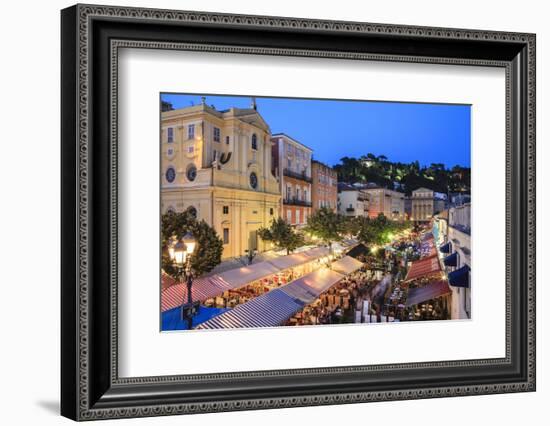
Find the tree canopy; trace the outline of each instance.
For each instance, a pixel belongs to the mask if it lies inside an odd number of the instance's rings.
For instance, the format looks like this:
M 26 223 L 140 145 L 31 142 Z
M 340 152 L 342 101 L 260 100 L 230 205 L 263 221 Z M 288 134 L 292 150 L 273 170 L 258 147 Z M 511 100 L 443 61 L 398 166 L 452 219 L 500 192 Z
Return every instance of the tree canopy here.
M 428 166 L 421 166 L 417 160 L 411 163 L 391 162 L 385 155 L 375 156 L 372 152 L 358 158 L 343 157 L 338 164 L 333 167 L 337 172 L 339 182 L 356 183 L 374 183 L 380 186 L 405 192 L 408 196 L 414 190 L 420 187 L 424 187 L 437 192 L 447 193 L 448 191 L 455 192 L 470 192 L 470 168 L 457 165 L 449 169 L 442 163 L 433 163 Z
M 199 276 L 210 271 L 221 262 L 221 258 L 223 251 L 223 242 L 219 237 L 214 229 L 207 224 L 204 220 L 198 221 L 191 212 L 187 211 L 182 213 L 168 212 L 162 216 L 162 225 L 161 229 L 162 243 L 162 267 L 167 274 L 174 275 L 176 271 L 168 254 L 168 243 L 172 237 L 181 238 L 186 232 L 191 232 L 197 241 L 197 246 L 193 255 L 190 260 L 193 273 L 197 276 Z
M 304 231 L 309 233 L 326 243 L 330 246 L 332 242 L 341 240 L 346 232 L 346 225 L 344 217 L 336 213 L 331 208 L 323 207 L 308 217 L 307 223 L 304 229 Z
M 287 253 L 288 254 L 304 244 L 304 238 L 302 234 L 298 232 L 289 224 L 283 219 L 281 217 L 272 220 L 269 228 L 260 228 L 258 231 L 258 235 L 262 240 L 272 242 L 278 247 L 282 249 L 286 249 Z
M 410 222 L 399 222 L 390 220 L 380 213 L 376 218 L 364 218 L 360 220 L 359 230 L 356 237 L 359 241 L 368 245 L 383 245 L 393 240 L 394 234 L 411 227 Z

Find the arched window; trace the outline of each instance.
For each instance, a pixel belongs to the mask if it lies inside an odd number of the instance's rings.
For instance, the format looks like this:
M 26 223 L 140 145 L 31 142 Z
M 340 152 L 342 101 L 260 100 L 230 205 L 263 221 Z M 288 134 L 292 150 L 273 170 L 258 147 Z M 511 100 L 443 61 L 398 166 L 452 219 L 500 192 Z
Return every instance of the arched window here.
M 254 133 L 252 136 L 251 142 L 251 146 L 253 150 L 257 150 L 257 135 Z

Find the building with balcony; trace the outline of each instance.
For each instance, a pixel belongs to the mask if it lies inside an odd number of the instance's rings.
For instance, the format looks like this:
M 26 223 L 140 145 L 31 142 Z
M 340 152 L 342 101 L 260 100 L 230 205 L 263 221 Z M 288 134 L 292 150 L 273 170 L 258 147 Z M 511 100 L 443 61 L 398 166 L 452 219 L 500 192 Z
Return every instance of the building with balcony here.
M 413 191 L 411 197 L 411 220 L 415 222 L 429 222 L 432 218 L 434 214 L 434 191 L 426 188 L 421 187 Z
M 453 207 L 437 215 L 433 225 L 437 227 L 437 234 L 439 235 L 440 245 L 439 250 L 442 256 L 450 287 L 452 291 L 451 298 L 451 319 L 467 319 L 471 318 L 471 217 L 471 205 L 468 203 L 457 207 Z
M 257 236 L 258 229 L 269 225 L 272 219 L 278 217 L 281 196 L 278 182 L 272 172 L 272 145 L 269 126 L 256 109 L 255 102 L 247 109 L 233 108 L 221 111 L 207 105 L 204 97 L 201 104 L 161 113 L 161 209 L 163 213 L 169 210 L 180 212 L 187 210 L 213 227 L 223 241 L 223 259 L 240 256 L 248 249 L 265 250 L 264 244 Z
M 369 197 L 366 191 L 355 186 L 344 183 L 338 183 L 338 213 L 345 216 L 369 216 Z
M 409 203 L 411 209 L 410 214 L 410 219 L 416 222 L 426 222 L 431 220 L 434 215 L 447 209 L 449 205 L 447 194 L 436 192 L 426 188 L 418 188 L 412 192 Z M 404 212 L 408 213 L 406 208 Z
M 289 223 L 294 226 L 304 226 L 307 222 L 307 218 L 311 215 L 312 201 L 312 187 L 311 158 L 312 150 L 298 141 L 283 133 L 272 134 L 271 140 L 272 144 L 272 174 L 279 177 L 279 190 L 282 197 L 282 203 L 281 216 Z
M 400 221 L 405 220 L 405 197 L 404 193 L 381 187 L 368 187 L 363 190 L 368 194 L 369 202 L 369 207 L 368 209 L 369 217 L 375 218 L 381 213 L 389 219 Z
M 330 167 L 316 160 L 312 160 L 311 166 L 312 174 L 312 208 L 314 212 L 324 207 L 328 208 L 335 212 L 337 211 L 338 196 L 337 177 L 337 172 Z

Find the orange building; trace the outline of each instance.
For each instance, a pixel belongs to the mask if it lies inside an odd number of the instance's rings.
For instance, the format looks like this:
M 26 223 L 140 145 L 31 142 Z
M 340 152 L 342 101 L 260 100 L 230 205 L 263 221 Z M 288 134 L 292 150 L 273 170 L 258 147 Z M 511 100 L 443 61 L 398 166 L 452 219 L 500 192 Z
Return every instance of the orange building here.
M 329 208 L 336 213 L 338 200 L 337 185 L 337 174 L 335 170 L 328 166 L 316 160 L 312 160 L 311 166 L 312 172 L 312 208 L 314 212 L 323 207 Z
M 279 177 L 279 182 L 282 198 L 282 206 L 281 217 L 294 226 L 302 226 L 307 223 L 307 219 L 311 214 L 311 185 L 312 181 L 311 168 L 311 158 L 312 150 L 284 133 L 281 133 L 272 135 L 271 140 L 272 144 L 273 174 Z

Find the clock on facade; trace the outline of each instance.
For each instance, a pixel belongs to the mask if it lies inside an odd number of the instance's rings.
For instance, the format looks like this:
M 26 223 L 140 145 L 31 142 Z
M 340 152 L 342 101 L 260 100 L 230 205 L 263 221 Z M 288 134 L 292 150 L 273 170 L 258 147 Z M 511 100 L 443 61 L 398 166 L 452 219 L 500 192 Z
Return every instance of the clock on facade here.
M 253 189 L 257 189 L 258 183 L 258 179 L 256 173 L 252 172 L 250 175 L 250 185 Z
M 166 180 L 170 183 L 174 182 L 176 175 L 175 169 L 173 167 L 169 167 L 166 171 L 165 176 Z

